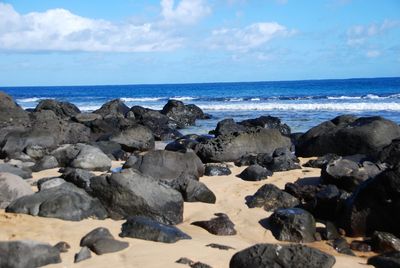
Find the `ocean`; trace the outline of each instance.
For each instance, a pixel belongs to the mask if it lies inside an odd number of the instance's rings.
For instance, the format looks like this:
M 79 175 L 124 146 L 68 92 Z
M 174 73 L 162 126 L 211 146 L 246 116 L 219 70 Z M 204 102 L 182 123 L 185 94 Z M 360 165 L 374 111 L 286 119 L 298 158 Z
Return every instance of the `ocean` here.
M 196 126 L 183 130 L 184 134 L 193 133 L 204 134 L 215 127 L 217 122 L 225 118 L 232 118 L 238 121 L 265 115 L 269 115 L 278 117 L 292 128 L 292 132 L 303 132 L 320 123 L 341 114 L 353 114 L 359 116 L 382 116 L 400 124 L 400 78 L 391 78 L 351 79 L 259 82 L 224 83 L 182 84 L 89 86 L 26 87 L 4 87 L 0 89 L 11 95 L 24 108 L 34 108 L 41 99 L 54 99 L 71 102 L 78 106 L 83 111 L 92 111 L 98 108 L 107 101 L 118 98 L 123 100 L 129 106 L 138 105 L 154 109 L 162 109 L 168 99 L 180 100 L 187 104 L 192 103 L 197 105 L 212 116 L 212 120 L 198 120 Z

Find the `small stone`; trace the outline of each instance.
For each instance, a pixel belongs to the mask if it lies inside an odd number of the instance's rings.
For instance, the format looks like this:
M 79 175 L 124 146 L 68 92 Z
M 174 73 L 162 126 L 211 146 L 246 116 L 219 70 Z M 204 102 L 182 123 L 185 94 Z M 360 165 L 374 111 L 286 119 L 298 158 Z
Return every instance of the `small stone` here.
M 91 253 L 88 247 L 84 246 L 86 247 L 82 247 L 80 251 L 78 252 L 80 253 L 75 254 L 74 261 L 74 263 L 78 263 L 78 262 L 91 258 Z
M 361 252 L 370 252 L 372 250 L 370 245 L 367 243 L 363 241 L 352 241 L 350 244 L 350 248 L 353 250 Z
M 232 249 L 234 250 L 235 248 L 229 246 L 213 243 L 206 245 L 206 247 L 216 248 L 222 250 L 228 250 Z
M 193 261 L 185 257 L 183 257 L 179 259 L 175 262 L 178 263 L 182 264 L 186 264 L 190 265 L 194 263 Z
M 354 252 L 351 249 L 349 245 L 345 239 L 343 238 L 338 238 L 334 240 L 331 245 L 337 252 L 348 255 L 353 256 L 355 256 Z
M 64 241 L 60 241 L 62 242 L 57 243 L 54 247 L 58 249 L 61 253 L 65 253 L 68 252 L 69 248 L 70 250 L 70 245 L 66 242 Z
M 236 231 L 234 228 L 234 224 L 225 213 L 217 213 L 214 215 L 218 217 L 215 217 L 208 221 L 199 221 L 191 223 L 193 225 L 201 227 L 205 229 L 212 234 L 224 236 L 225 235 L 236 235 Z

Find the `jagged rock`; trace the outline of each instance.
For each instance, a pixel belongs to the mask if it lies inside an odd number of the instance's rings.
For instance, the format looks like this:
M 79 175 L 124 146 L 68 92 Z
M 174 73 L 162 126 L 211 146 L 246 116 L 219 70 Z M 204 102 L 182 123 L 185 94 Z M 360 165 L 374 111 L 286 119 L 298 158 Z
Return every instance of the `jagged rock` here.
M 136 125 L 123 130 L 122 131 L 111 136 L 109 140 L 116 143 L 120 144 L 124 150 L 129 152 L 138 151 L 145 151 L 154 149 L 155 145 L 154 138 L 153 134 L 150 129 L 144 126 L 140 125 Z
M 274 152 L 270 158 L 268 155 L 266 162 L 264 159 L 266 158 L 259 160 L 259 164 L 264 167 L 273 172 L 284 171 L 286 171 L 296 169 L 301 169 L 300 164 L 299 166 L 299 161 L 295 155 L 287 148 L 279 148 L 274 151 Z
M 111 233 L 110 233 L 108 229 L 100 227 L 93 230 L 83 237 L 80 242 L 80 247 L 88 247 L 92 251 L 98 255 L 120 251 L 128 247 L 130 243 L 121 241 L 115 240 Z
M 64 180 L 73 184 L 80 188 L 81 188 L 88 192 L 91 192 L 90 184 L 90 180 L 95 176 L 94 174 L 88 171 L 80 169 L 68 168 L 64 168 L 66 169 L 61 170 L 63 174 L 61 176 Z
M 201 109 L 194 105 L 184 105 L 184 103 L 180 101 L 174 100 L 169 100 L 166 105 L 165 105 L 161 111 L 161 113 L 167 116 L 178 123 L 178 127 L 181 128 L 194 125 L 196 119 L 201 119 L 205 118 L 204 114 L 201 110 Z
M 272 129 L 276 129 L 280 131 L 282 135 L 289 136 L 290 136 L 291 132 L 291 131 L 290 127 L 286 124 L 282 124 L 280 119 L 276 117 L 270 116 L 262 116 L 258 118 L 245 120 L 238 123 L 239 124 L 244 126 L 248 128 L 263 127 L 261 128 Z
M 299 205 L 299 200 L 291 195 L 281 190 L 273 184 L 266 184 L 260 187 L 254 195 L 248 198 L 246 203 L 249 208 L 259 207 L 263 207 L 267 211 L 274 211 L 278 209 L 285 208 L 291 208 Z
M 381 252 L 400 251 L 400 239 L 395 236 L 392 234 L 384 232 L 375 231 L 372 236 L 371 239 L 371 243 L 375 252 Z
M 315 240 L 314 236 L 316 232 L 316 224 L 313 216 L 308 212 L 302 209 L 298 208 L 289 208 L 287 209 L 280 209 L 275 211 L 270 217 L 268 222 L 271 230 L 276 239 L 281 241 L 300 242 L 305 243 L 312 242 Z
M 231 118 L 229 118 L 218 122 L 216 128 L 212 133 L 213 134 L 216 136 L 225 135 L 227 135 L 235 133 L 245 132 L 247 129 L 245 126 L 238 124 Z
M 334 257 L 319 250 L 301 245 L 284 245 L 262 244 L 258 244 L 241 251 L 235 254 L 230 261 L 229 268 L 259 267 L 272 267 L 303 268 L 332 268 L 336 261 Z
M 174 243 L 182 239 L 191 239 L 191 237 L 180 230 L 177 227 L 163 224 L 148 218 L 140 216 L 135 216 L 127 219 L 127 220 L 122 226 L 120 237 L 128 237 L 159 242 L 168 243 Z
M 332 241 L 332 247 L 339 253 L 352 256 L 355 256 L 354 252 L 351 250 L 350 246 L 344 238 L 341 237 L 336 239 Z
M 68 183 L 65 183 L 57 187 L 46 189 L 32 195 L 23 196 L 15 200 L 6 208 L 6 212 L 29 214 L 29 215 L 53 218 L 57 218 L 65 220 L 78 221 L 91 217 L 100 219 L 104 219 L 108 216 L 106 211 L 98 200 L 89 196 L 84 190 L 78 188 L 72 184 Z
M 225 213 L 217 213 L 214 215 L 218 217 L 215 217 L 208 221 L 197 221 L 190 224 L 203 228 L 212 234 L 217 235 L 223 236 L 230 235 L 236 235 L 236 231 L 234 228 L 234 224 Z
M 231 173 L 231 171 L 227 165 L 223 164 L 212 164 L 210 163 L 205 165 L 205 170 L 204 175 L 209 176 L 223 176 L 230 175 Z
M 329 153 L 323 156 L 321 156 L 316 159 L 309 160 L 308 162 L 303 165 L 304 167 L 321 168 L 333 160 L 336 160 L 340 158 L 338 155 Z
M 88 247 L 82 247 L 80 251 L 76 254 L 75 253 L 74 259 L 74 263 L 77 263 L 87 259 L 91 258 L 91 253 Z
M 102 203 L 109 211 L 111 218 L 116 219 L 120 219 L 132 216 L 145 216 L 166 224 L 177 224 L 183 221 L 183 200 L 181 194 L 175 190 L 165 185 L 153 178 L 145 176 L 131 169 L 126 169 L 118 173 L 114 173 L 110 176 L 104 176 L 92 178 L 91 183 L 92 195 L 98 197 Z
M 10 173 L 6 173 L 0 172 L 0 209 L 4 209 L 12 202 L 23 196 L 34 194 L 29 184 L 20 177 L 16 175 Z
M 130 109 L 120 100 L 119 99 L 115 99 L 103 104 L 101 108 L 93 112 L 93 113 L 101 115 L 104 118 L 124 117 L 128 113 Z
M 258 181 L 262 180 L 267 179 L 268 176 L 272 176 L 272 172 L 266 168 L 263 167 L 257 164 L 255 164 L 248 167 L 237 176 L 244 180 L 249 181 Z
M 39 112 L 43 110 L 49 110 L 53 111 L 56 115 L 57 116 L 63 118 L 70 118 L 75 116 L 80 113 L 80 111 L 78 107 L 73 104 L 66 102 L 60 102 L 56 100 L 51 99 L 47 99 L 45 100 L 41 100 L 37 106 L 34 111 Z
M 56 248 L 50 245 L 50 244 L 27 240 L 22 240 L 20 241 L 14 241 L 0 242 L 0 267 L 25 268 L 31 268 L 44 266 L 50 264 L 55 264 L 61 262 L 60 251 Z

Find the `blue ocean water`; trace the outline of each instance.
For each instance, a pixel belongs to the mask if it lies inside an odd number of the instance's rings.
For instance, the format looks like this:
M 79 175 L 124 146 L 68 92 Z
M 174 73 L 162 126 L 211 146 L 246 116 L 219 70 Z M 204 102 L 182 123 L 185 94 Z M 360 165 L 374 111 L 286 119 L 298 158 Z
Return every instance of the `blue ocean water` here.
M 214 128 L 217 122 L 224 118 L 232 118 L 240 120 L 266 115 L 276 116 L 280 118 L 291 127 L 293 132 L 305 131 L 319 123 L 344 113 L 365 116 L 379 115 L 400 123 L 400 78 L 374 78 L 367 79 L 318 80 L 232 83 L 179 84 L 96 86 L 23 87 L 5 88 L 0 88 L 12 96 L 23 108 L 34 108 L 40 100 L 48 98 L 75 103 L 83 111 L 91 111 L 97 109 L 104 103 L 112 99 L 120 98 L 129 106 L 138 105 L 155 109 L 162 109 L 168 99 L 174 99 L 181 100 L 186 103 L 194 103 L 213 116 L 212 120 L 199 120 L 196 126 L 186 130 L 183 132 L 205 133 Z

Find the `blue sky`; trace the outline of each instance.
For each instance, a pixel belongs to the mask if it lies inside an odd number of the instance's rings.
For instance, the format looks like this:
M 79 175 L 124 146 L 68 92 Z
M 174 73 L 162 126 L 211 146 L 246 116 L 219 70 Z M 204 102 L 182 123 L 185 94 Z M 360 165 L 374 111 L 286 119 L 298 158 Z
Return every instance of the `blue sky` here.
M 130 0 L 96 1 L 68 0 L 0 1 L 0 84 L 5 86 L 40 85 L 72 85 L 211 82 L 226 81 L 262 81 L 336 78 L 400 76 L 400 0 L 303 0 L 175 0 L 144 1 Z

